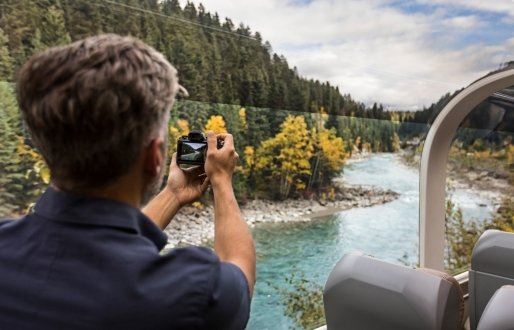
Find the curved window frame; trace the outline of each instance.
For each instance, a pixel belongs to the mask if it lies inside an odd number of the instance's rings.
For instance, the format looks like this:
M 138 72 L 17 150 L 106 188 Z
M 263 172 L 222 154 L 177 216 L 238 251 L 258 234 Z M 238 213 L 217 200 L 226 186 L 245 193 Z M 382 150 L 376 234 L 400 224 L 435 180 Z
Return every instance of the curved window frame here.
M 420 221 L 419 225 L 420 245 L 420 266 L 444 271 L 445 225 L 446 176 L 448 156 L 453 139 L 461 123 L 472 110 L 489 96 L 496 92 L 514 85 L 514 68 L 488 76 L 472 84 L 461 92 L 450 101 L 436 118 L 429 131 L 422 152 L 420 168 Z

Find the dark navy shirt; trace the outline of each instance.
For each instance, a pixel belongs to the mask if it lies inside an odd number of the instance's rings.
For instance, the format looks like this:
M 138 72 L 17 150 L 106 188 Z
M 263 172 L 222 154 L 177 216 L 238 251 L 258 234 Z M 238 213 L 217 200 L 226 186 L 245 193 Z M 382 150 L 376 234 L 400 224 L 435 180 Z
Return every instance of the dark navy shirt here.
M 137 209 L 123 203 L 105 199 L 79 197 L 49 188 L 35 206 L 35 213 L 16 220 L 0 222 L 0 329 L 241 329 L 245 327 L 249 316 L 250 301 L 248 285 L 242 271 L 233 264 L 221 262 L 210 249 L 197 247 L 175 249 L 165 254 L 159 253 L 167 241 L 167 236 Z

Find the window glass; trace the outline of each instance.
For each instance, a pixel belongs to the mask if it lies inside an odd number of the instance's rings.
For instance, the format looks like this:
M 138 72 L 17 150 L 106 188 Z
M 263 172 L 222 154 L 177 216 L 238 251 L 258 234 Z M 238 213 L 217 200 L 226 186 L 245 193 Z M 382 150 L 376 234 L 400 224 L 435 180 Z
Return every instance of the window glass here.
M 470 265 L 472 249 L 479 236 L 487 229 L 498 229 L 510 232 L 514 231 L 513 214 L 513 197 L 514 170 L 513 166 L 514 156 L 514 88 L 507 88 L 492 95 L 477 106 L 463 121 L 455 137 L 450 150 L 447 172 L 446 215 L 446 239 L 445 264 L 450 273 L 459 273 L 467 270 Z

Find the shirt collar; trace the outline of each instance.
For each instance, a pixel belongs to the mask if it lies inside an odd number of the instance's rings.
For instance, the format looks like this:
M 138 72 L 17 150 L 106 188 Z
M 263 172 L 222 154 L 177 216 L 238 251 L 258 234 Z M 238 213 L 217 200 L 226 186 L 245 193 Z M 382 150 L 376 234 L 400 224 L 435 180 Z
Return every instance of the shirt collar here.
M 141 235 L 149 239 L 161 250 L 167 243 L 167 235 L 162 231 L 147 217 L 138 209 L 128 204 L 110 199 L 80 196 L 76 195 L 49 187 L 43 194 L 35 206 L 35 213 L 56 221 L 73 223 L 85 225 L 112 227 L 127 230 Z

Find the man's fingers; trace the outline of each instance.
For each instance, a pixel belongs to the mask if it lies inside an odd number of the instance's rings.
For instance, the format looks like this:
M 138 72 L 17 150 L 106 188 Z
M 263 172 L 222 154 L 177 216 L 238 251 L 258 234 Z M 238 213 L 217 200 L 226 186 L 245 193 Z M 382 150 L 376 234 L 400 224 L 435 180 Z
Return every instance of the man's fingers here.
M 184 171 L 187 175 L 194 176 L 199 176 L 205 173 L 204 167 L 202 166 L 196 166 L 185 169 L 183 169 L 183 173 Z
M 207 135 L 208 153 L 209 151 L 213 152 L 212 151 L 217 149 L 217 137 L 215 133 L 211 131 L 209 131 L 208 133 L 207 131 Z
M 204 192 L 206 191 L 210 184 L 210 181 L 208 177 L 206 177 L 201 186 L 201 191 Z
M 223 134 L 218 134 L 218 138 L 224 141 L 224 143 L 223 148 L 227 147 L 230 148 L 234 148 L 234 142 L 233 137 L 231 134 L 225 133 L 221 133 Z
M 177 152 L 173 153 L 170 165 L 171 168 L 176 167 L 178 167 L 177 160 L 177 153 L 175 153 Z

